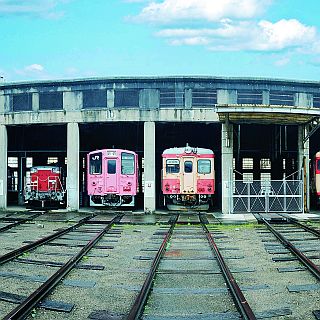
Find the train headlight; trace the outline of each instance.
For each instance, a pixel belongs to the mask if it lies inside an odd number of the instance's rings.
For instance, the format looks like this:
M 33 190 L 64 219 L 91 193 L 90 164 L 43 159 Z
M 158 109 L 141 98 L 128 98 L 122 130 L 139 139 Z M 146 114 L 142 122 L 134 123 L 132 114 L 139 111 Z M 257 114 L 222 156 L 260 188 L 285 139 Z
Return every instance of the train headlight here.
M 60 168 L 56 167 L 54 167 L 53 169 L 52 167 L 52 172 L 55 173 L 60 173 Z
M 32 167 L 30 170 L 31 173 L 35 173 L 39 170 L 36 168 Z

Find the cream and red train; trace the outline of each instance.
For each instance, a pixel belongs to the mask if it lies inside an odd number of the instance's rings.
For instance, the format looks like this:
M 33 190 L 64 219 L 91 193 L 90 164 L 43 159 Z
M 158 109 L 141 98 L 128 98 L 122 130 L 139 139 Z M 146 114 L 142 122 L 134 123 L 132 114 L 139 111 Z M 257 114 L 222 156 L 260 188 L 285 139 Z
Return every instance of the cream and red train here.
M 164 196 L 165 204 L 169 210 L 189 209 L 192 208 L 196 210 L 208 210 L 209 205 L 213 203 L 213 196 L 215 192 L 214 154 L 212 150 L 203 148 L 193 148 L 188 146 L 184 147 L 165 149 L 162 155 L 163 160 L 162 179 L 162 192 Z
M 320 152 L 317 152 L 312 162 L 312 169 L 311 188 L 311 194 L 313 202 L 315 206 L 319 207 L 320 203 Z

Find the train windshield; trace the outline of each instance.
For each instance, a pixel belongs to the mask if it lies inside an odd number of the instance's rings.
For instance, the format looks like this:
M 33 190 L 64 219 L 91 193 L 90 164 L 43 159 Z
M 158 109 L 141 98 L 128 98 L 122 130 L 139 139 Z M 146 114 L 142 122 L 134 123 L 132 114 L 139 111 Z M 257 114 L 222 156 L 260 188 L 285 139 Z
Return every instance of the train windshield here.
M 123 152 L 121 155 L 121 174 L 126 175 L 133 175 L 135 171 L 135 163 L 134 154 L 127 153 Z
M 107 167 L 107 173 L 110 174 L 115 174 L 116 172 L 116 160 L 108 160 Z
M 320 160 L 317 160 L 317 169 L 319 172 L 320 168 Z
M 198 160 L 198 173 L 201 174 L 209 174 L 211 171 L 211 161 L 209 160 Z
M 169 159 L 171 160 L 166 160 L 166 173 L 179 173 L 180 169 L 179 160 L 175 159 Z
M 90 174 L 101 174 L 102 172 L 102 154 L 100 151 L 99 153 L 95 153 L 90 155 Z
M 192 173 L 192 171 L 193 163 L 190 161 L 185 161 L 184 166 L 184 172 L 187 173 Z

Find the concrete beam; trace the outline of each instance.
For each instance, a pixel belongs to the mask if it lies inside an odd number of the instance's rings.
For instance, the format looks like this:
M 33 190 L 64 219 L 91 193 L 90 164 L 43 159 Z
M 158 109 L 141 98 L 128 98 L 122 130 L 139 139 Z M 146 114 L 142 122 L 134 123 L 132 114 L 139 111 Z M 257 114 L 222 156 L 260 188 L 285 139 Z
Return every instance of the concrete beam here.
M 80 146 L 79 135 L 79 127 L 78 123 L 68 123 L 67 128 L 67 183 L 66 187 L 67 193 L 67 210 L 72 211 L 79 211 L 79 192 L 80 194 L 79 185 L 79 150 Z
M 156 207 L 156 196 L 155 189 L 156 191 L 155 168 L 155 122 L 145 122 L 144 125 L 144 211 L 147 213 L 151 213 L 155 211 Z
M 8 143 L 7 132 L 6 126 L 2 125 L 0 125 L 0 209 L 5 210 L 7 207 L 7 147 Z
M 230 183 L 233 176 L 233 124 L 224 123 L 222 124 L 221 139 L 221 168 L 222 172 L 221 176 L 222 178 L 222 214 L 226 214 L 230 213 L 232 209 L 231 206 L 232 205 L 230 195 L 230 191 L 232 187 Z
M 172 108 L 150 109 L 141 109 L 137 108 L 129 109 L 122 109 L 110 108 L 108 109 L 102 109 L 88 110 L 84 109 L 76 111 L 65 111 L 31 112 L 19 112 L 7 114 L 0 114 L 0 123 L 7 125 L 40 124 L 58 124 L 74 122 L 81 123 L 112 122 L 136 122 L 140 121 L 169 122 L 219 122 L 218 114 L 211 108 L 200 108 L 184 109 Z M 71 103 L 70 99 L 68 103 Z

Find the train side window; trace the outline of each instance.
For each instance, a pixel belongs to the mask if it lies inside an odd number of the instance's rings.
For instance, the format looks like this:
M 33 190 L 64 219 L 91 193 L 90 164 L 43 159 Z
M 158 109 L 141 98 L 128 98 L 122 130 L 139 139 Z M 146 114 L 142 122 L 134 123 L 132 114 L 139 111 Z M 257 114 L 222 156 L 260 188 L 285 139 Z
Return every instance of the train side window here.
M 184 172 L 187 173 L 191 173 L 192 171 L 192 162 L 190 161 L 185 161 L 184 166 Z
M 177 159 L 170 159 L 166 160 L 166 173 L 179 173 L 180 171 L 180 167 L 179 160 Z
M 201 174 L 210 174 L 211 172 L 211 161 L 209 160 L 198 160 L 198 173 Z
M 116 160 L 108 160 L 107 167 L 107 173 L 110 174 L 115 174 L 116 172 Z
M 320 160 L 317 160 L 317 170 L 320 170 Z
M 102 172 L 102 154 L 100 151 L 99 153 L 95 153 L 90 155 L 90 174 L 101 174 Z
M 135 163 L 134 154 L 127 153 L 123 152 L 122 154 L 121 152 L 121 174 L 126 175 L 133 175 L 135 171 Z

